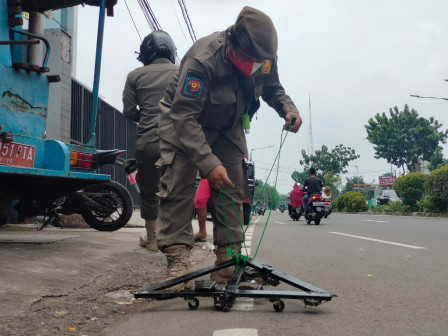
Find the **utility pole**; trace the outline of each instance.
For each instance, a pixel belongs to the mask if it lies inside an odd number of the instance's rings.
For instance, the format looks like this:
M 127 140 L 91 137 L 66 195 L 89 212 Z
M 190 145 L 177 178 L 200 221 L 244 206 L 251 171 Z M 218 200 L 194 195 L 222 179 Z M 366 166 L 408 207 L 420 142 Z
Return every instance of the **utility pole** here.
M 310 93 L 309 96 L 309 141 L 308 154 L 309 156 L 313 154 L 314 152 L 313 142 L 312 127 L 311 109 Z

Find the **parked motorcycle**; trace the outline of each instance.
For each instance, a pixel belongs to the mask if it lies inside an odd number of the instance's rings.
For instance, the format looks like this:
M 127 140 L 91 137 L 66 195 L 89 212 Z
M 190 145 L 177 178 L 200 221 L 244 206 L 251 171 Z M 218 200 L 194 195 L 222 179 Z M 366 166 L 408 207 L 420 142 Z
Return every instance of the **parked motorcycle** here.
M 321 220 L 325 215 L 325 203 L 322 199 L 320 194 L 318 193 L 311 195 L 311 196 L 308 201 L 307 206 L 307 211 L 305 212 L 305 216 L 307 223 L 307 224 L 311 224 L 312 221 L 314 221 L 316 225 L 319 225 Z
M 303 206 L 299 206 L 301 207 L 291 207 L 291 211 L 290 216 L 293 221 L 298 221 L 303 214 L 304 213 L 304 209 Z
M 99 231 L 115 231 L 126 225 L 132 216 L 133 208 L 133 202 L 130 193 L 124 186 L 112 180 L 108 181 L 91 184 L 75 192 L 72 192 L 56 199 L 43 200 L 21 200 L 14 206 L 21 216 L 27 217 L 42 216 L 47 218 L 43 225 L 38 229 L 41 230 L 50 223 L 58 227 L 59 214 L 69 215 L 74 214 L 80 214 L 89 226 Z M 91 159 L 98 168 L 105 164 L 113 164 L 122 166 L 122 161 L 118 158 L 126 151 L 122 150 L 99 150 Z

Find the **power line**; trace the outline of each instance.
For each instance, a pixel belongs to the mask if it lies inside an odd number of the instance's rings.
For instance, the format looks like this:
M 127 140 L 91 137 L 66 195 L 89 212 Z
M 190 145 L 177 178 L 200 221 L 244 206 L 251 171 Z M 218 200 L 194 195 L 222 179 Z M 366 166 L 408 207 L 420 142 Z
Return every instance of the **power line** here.
M 142 38 L 138 30 L 132 15 L 129 8 L 126 0 L 124 1 L 127 8 L 129 14 L 136 30 L 139 37 L 142 42 Z
M 170 0 L 171 4 L 177 20 L 180 27 L 185 40 L 188 46 L 189 43 L 188 42 L 187 36 L 186 38 L 185 32 L 181 24 L 178 16 L 173 3 L 173 0 Z
M 179 5 L 181 9 L 184 20 L 186 22 L 187 28 L 189 32 L 191 38 L 193 42 L 193 43 L 197 40 L 196 37 L 192 23 L 188 13 L 188 11 L 185 3 L 184 0 L 178 0 Z

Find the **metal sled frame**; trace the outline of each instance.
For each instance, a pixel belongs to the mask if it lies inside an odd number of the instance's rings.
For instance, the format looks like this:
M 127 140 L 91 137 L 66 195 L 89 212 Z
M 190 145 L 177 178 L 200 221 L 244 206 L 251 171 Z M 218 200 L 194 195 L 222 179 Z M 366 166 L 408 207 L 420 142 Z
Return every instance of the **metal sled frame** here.
M 319 288 L 294 277 L 276 270 L 270 266 L 263 264 L 249 258 L 238 256 L 234 256 L 231 260 L 210 266 L 164 282 L 133 292 L 134 298 L 154 298 L 158 300 L 163 300 L 181 297 L 188 301 L 188 305 L 191 310 L 196 310 L 199 306 L 199 301 L 196 297 L 213 297 L 215 310 L 229 311 L 237 298 L 242 297 L 270 299 L 276 312 L 282 312 L 286 304 L 280 299 L 295 299 L 303 301 L 306 305 L 313 306 L 317 306 L 322 303 L 329 301 L 335 296 Z M 237 267 L 232 277 L 226 285 L 217 285 L 215 281 L 207 280 L 197 281 L 194 290 L 174 291 L 164 290 L 171 287 L 231 266 Z M 262 285 L 257 285 L 257 289 L 250 286 L 240 286 L 241 281 L 262 278 L 262 282 L 276 287 L 281 281 L 303 291 L 278 291 L 264 290 Z

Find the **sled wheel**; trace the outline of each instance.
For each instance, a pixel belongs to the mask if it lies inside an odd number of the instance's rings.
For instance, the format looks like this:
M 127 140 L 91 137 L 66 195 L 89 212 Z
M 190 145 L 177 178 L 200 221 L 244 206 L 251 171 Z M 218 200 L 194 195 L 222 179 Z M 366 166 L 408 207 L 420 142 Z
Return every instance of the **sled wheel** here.
M 282 312 L 284 310 L 285 306 L 284 302 L 281 300 L 277 300 L 277 301 L 273 303 L 273 307 L 276 312 Z
M 190 310 L 197 310 L 199 306 L 199 300 L 196 298 L 191 298 L 193 299 L 188 299 L 188 306 Z
M 128 190 L 120 184 L 114 181 L 109 181 L 105 183 L 99 183 L 88 186 L 81 191 L 84 195 L 96 203 L 89 204 L 85 201 L 85 210 L 82 214 L 83 218 L 89 226 L 99 231 L 115 231 L 126 225 L 132 216 L 133 208 L 133 204 L 131 196 Z

